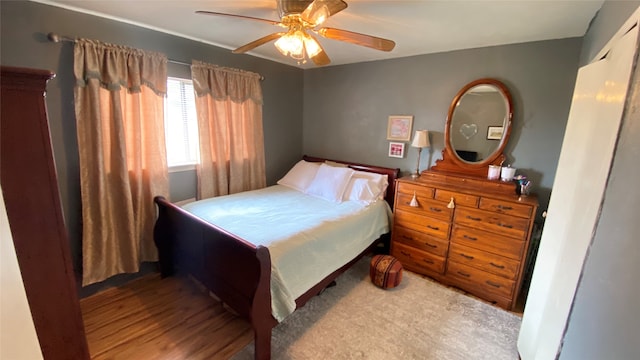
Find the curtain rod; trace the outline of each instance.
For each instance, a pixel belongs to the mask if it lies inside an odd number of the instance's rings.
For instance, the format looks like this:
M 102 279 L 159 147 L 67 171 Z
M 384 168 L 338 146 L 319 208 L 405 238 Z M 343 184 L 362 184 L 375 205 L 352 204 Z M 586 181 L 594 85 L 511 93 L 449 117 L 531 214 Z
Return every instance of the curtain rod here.
M 68 42 L 75 43 L 76 39 L 74 38 L 62 35 L 52 32 L 51 32 L 47 34 L 47 36 L 48 40 L 55 43 L 64 42 Z M 189 66 L 192 64 L 184 62 L 170 59 L 167 59 L 168 62 L 180 65 Z M 264 76 L 260 75 L 260 80 L 262 81 L 264 80 Z

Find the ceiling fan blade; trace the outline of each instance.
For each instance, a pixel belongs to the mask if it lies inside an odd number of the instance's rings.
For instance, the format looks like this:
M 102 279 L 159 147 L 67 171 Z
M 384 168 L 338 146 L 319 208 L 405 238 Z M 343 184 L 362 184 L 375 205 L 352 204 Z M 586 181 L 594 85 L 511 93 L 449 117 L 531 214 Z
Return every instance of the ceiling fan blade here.
M 219 16 L 223 16 L 239 18 L 244 19 L 254 20 L 268 23 L 272 25 L 278 25 L 281 23 L 276 21 L 265 19 L 247 16 L 241 15 L 223 13 L 208 11 L 198 10 L 200 11 L 196 11 L 197 14 L 201 14 Z
M 322 28 L 317 31 L 318 34 L 324 37 L 337 40 L 351 43 L 383 51 L 391 51 L 395 46 L 395 42 L 391 40 L 344 30 L 332 28 Z
M 232 53 L 244 53 L 264 44 L 277 39 L 281 37 L 287 33 L 282 32 L 280 33 L 274 33 L 258 39 L 244 45 L 232 51 Z
M 315 0 L 300 14 L 302 19 L 307 22 L 316 26 L 322 24 L 326 19 L 335 14 L 347 8 L 347 3 L 341 0 Z
M 324 50 L 321 50 L 317 55 L 311 58 L 311 59 L 314 63 L 315 64 L 319 66 L 327 65 L 331 62 L 328 56 Z

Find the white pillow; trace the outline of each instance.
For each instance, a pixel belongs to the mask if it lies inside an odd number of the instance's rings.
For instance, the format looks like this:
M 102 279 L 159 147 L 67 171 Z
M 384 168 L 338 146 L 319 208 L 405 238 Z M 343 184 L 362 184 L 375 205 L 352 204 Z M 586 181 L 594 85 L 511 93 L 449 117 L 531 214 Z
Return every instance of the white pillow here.
M 341 167 L 333 167 L 325 164 L 321 164 L 314 179 L 307 189 L 306 193 L 315 196 L 320 197 L 333 202 L 341 202 L 346 188 L 354 172 L 353 169 Z
M 363 171 L 355 171 L 353 177 L 356 178 L 366 179 L 373 182 L 370 186 L 372 187 L 372 191 L 376 194 L 376 199 L 384 199 L 388 185 L 388 175 L 369 172 Z
M 320 167 L 320 163 L 303 161 L 305 160 L 301 160 L 294 165 L 284 177 L 277 182 L 277 184 L 284 185 L 299 191 L 305 192 L 315 177 Z
M 353 176 L 350 180 L 343 197 L 343 201 L 354 201 L 362 204 L 366 206 L 378 200 L 379 196 L 379 186 L 374 181 L 363 178 L 358 178 Z

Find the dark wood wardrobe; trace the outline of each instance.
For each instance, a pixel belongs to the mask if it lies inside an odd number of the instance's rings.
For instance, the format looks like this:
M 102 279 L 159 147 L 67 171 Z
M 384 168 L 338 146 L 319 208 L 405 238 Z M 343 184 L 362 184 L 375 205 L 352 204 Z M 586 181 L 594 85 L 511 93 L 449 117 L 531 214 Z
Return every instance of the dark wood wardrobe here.
M 48 71 L 8 67 L 2 66 L 0 74 L 1 93 L 0 136 L 0 180 L 17 257 L 36 331 L 44 359 L 90 359 L 75 282 L 67 233 L 64 223 L 53 156 L 45 101 L 46 83 L 56 75 Z

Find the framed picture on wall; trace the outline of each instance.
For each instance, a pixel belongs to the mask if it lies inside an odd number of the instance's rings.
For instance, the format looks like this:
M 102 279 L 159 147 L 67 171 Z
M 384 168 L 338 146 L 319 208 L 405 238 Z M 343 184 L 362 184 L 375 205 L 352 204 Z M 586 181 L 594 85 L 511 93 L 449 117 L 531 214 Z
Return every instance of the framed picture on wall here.
M 395 142 L 390 142 L 389 145 L 389 150 L 388 155 L 389 157 L 402 158 L 404 157 L 405 145 L 405 143 Z
M 502 138 L 504 127 L 500 126 L 489 126 L 487 132 L 487 139 L 490 140 L 499 140 Z
M 387 140 L 396 141 L 409 141 L 411 136 L 411 132 L 413 119 L 413 116 L 403 115 L 393 115 L 388 117 Z

